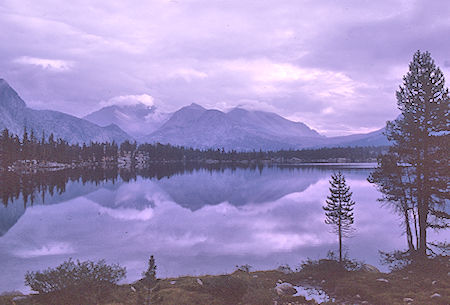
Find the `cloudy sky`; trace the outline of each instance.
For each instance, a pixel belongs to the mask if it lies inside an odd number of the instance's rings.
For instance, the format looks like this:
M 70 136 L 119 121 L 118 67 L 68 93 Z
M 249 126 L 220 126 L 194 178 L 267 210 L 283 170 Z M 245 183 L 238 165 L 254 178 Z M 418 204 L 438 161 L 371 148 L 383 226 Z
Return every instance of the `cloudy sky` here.
M 242 1 L 186 0 L 116 1 L 0 0 L 0 78 L 6 79 L 20 94 L 31 108 L 62 110 L 77 116 L 83 116 L 105 105 L 120 101 L 140 100 L 148 104 L 153 103 L 163 111 L 172 111 L 193 102 L 209 107 L 225 110 L 238 105 L 253 109 L 273 111 L 290 119 L 302 121 L 328 136 L 370 131 L 382 127 L 386 121 L 397 116 L 395 92 L 416 49 L 429 51 L 446 76 L 450 75 L 450 1 L 385 0 L 381 1 L 254 0 Z

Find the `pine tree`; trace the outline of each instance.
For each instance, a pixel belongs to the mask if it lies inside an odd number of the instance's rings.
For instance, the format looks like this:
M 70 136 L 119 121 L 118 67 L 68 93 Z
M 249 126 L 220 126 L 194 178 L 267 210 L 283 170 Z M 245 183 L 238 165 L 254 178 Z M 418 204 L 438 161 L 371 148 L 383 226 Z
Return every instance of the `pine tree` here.
M 396 156 L 398 160 L 397 164 L 393 164 L 389 167 L 381 167 L 377 169 L 378 178 L 389 177 L 394 167 L 407 168 L 408 172 L 408 184 L 397 184 L 404 189 L 402 198 L 398 198 L 397 203 L 407 202 L 413 216 L 417 215 L 419 241 L 417 247 L 418 258 L 425 258 L 427 254 L 427 228 L 431 227 L 437 229 L 448 228 L 450 216 L 446 210 L 446 202 L 450 197 L 447 187 L 450 181 L 448 170 L 450 145 L 449 102 L 449 92 L 445 85 L 444 75 L 431 57 L 430 53 L 417 51 L 414 55 L 407 74 L 403 78 L 403 84 L 396 93 L 398 107 L 402 113 L 396 120 L 387 123 L 386 134 L 388 138 L 393 144 L 390 148 L 388 154 Z M 382 183 L 383 179 L 378 179 L 374 181 L 385 196 L 389 192 L 389 188 L 383 190 Z
M 151 255 L 149 261 L 148 265 L 148 269 L 143 273 L 144 279 L 143 277 L 143 282 L 145 286 L 146 290 L 145 305 L 150 304 L 151 292 L 156 284 L 157 280 L 156 275 L 156 270 L 157 268 L 155 260 L 153 255 Z
M 345 176 L 340 171 L 331 175 L 330 186 L 330 196 L 327 196 L 326 204 L 323 208 L 326 216 L 325 223 L 333 226 L 333 232 L 337 234 L 339 239 L 339 262 L 342 263 L 342 240 L 344 237 L 348 237 L 352 230 L 351 226 L 354 222 L 353 207 L 355 203 L 352 199 L 352 192 L 350 192 L 350 187 L 346 185 Z

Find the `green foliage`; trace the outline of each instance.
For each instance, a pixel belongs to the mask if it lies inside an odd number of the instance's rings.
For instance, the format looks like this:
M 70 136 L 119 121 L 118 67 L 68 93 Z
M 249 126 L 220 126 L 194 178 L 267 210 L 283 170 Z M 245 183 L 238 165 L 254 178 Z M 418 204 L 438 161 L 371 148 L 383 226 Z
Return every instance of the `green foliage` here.
M 418 237 L 417 232 L 412 230 L 411 225 L 411 219 L 415 219 L 413 196 L 414 185 L 411 182 L 411 169 L 407 166 L 400 166 L 400 160 L 399 155 L 394 152 L 378 157 L 378 167 L 369 175 L 368 180 L 371 183 L 375 183 L 382 196 L 383 197 L 378 200 L 393 208 L 394 212 L 402 216 L 408 245 L 408 251 L 412 252 L 416 250 Z
M 155 282 L 156 280 L 156 271 L 157 267 L 156 262 L 153 255 L 151 255 L 149 259 L 148 266 L 147 270 L 143 273 L 144 278 L 143 279 L 144 281 L 149 282 Z
M 38 141 L 32 129 L 30 137 L 25 127 L 21 141 L 18 136 L 9 133 L 8 129 L 4 129 L 0 135 L 0 168 L 6 168 L 15 162 L 21 160 L 35 160 L 41 162 L 77 163 L 84 161 L 91 162 L 113 162 L 117 161 L 118 153 L 118 147 L 115 142 L 109 143 L 110 142 L 102 143 L 92 142 L 88 145 L 84 144 L 81 146 L 77 144 L 70 144 L 65 140 L 60 138 L 55 140 L 53 134 L 49 134 L 48 141 L 43 133 L 41 141 Z
M 350 192 L 350 187 L 346 185 L 345 176 L 340 171 L 333 174 L 330 181 L 330 189 L 329 187 L 330 194 L 327 198 L 326 202 L 326 206 L 323 207 L 326 216 L 325 223 L 333 226 L 334 232 L 338 235 L 339 241 L 339 261 L 342 262 L 342 237 L 348 237 L 352 230 L 351 226 L 354 222 L 353 207 L 355 203 L 352 199 L 352 192 Z
M 341 230 L 343 234 L 351 232 L 351 226 L 354 222 L 353 207 L 355 203 L 352 199 L 352 192 L 350 192 L 350 187 L 346 185 L 345 177 L 341 172 L 337 172 L 332 175 L 332 180 L 329 181 L 331 186 L 329 190 L 331 194 L 327 198 L 326 203 L 327 205 L 322 208 L 326 211 L 326 218 L 325 223 L 336 226 L 336 230 Z
M 438 242 L 434 243 L 429 243 L 430 249 L 433 253 L 426 259 L 417 259 L 418 253 L 415 251 L 402 251 L 398 250 L 391 252 L 387 252 L 379 251 L 380 255 L 380 260 L 382 264 L 389 266 L 390 270 L 395 271 L 405 270 L 410 269 L 418 270 L 419 269 L 433 268 L 432 266 L 440 266 L 444 268 L 444 269 L 450 267 L 448 259 L 448 255 L 450 251 L 450 244 L 446 242 Z M 435 270 L 429 272 L 437 272 Z
M 157 266 L 153 255 L 151 255 L 149 259 L 148 266 L 147 270 L 143 273 L 144 278 L 140 281 L 144 284 L 145 294 L 144 300 L 145 299 L 144 305 L 145 304 L 150 304 L 151 294 L 157 282 L 156 273 Z
M 448 171 L 450 143 L 449 100 L 449 91 L 445 84 L 445 79 L 441 70 L 436 65 L 429 52 L 423 52 L 417 51 L 414 55 L 407 74 L 403 77 L 403 82 L 396 94 L 398 107 L 402 113 L 396 120 L 387 123 L 386 130 L 386 137 L 393 143 L 386 156 L 380 159 L 378 168 L 369 180 L 377 185 L 379 189 L 384 195 L 383 200 L 391 201 L 398 211 L 402 213 L 410 251 L 416 250 L 422 260 L 427 254 L 427 228 L 445 229 L 449 227 L 450 216 L 446 208 L 446 201 L 450 199 L 448 188 L 450 181 Z M 411 228 L 414 227 L 415 240 Z
M 236 265 L 235 268 L 236 266 L 236 271 L 242 272 L 249 273 L 252 268 L 252 266 L 248 264 L 243 264 L 245 265 Z
M 309 258 L 302 262 L 300 266 L 300 272 L 312 275 L 315 277 L 321 278 L 329 276 L 333 274 L 337 276 L 342 273 L 352 271 L 357 271 L 361 269 L 362 263 L 355 260 L 352 260 L 345 256 L 344 255 L 341 264 L 333 251 L 329 251 L 326 259 L 313 260 Z
M 295 150 L 263 151 L 243 151 L 239 152 L 234 150 L 228 151 L 212 148 L 203 150 L 158 143 L 154 144 L 145 143 L 138 146 L 136 142 L 125 141 L 119 145 L 113 141 L 112 143 L 107 142 L 103 143 L 92 142 L 88 144 L 70 144 L 64 139 L 56 139 L 52 133 L 48 137 L 43 133 L 40 141 L 35 135 L 35 130 L 28 131 L 25 127 L 22 138 L 12 134 L 5 128 L 0 135 L 0 168 L 6 168 L 19 160 L 35 160 L 41 162 L 54 162 L 65 163 L 100 162 L 117 163 L 119 155 L 130 157 L 131 166 L 136 165 L 136 158 L 140 155 L 148 158 L 149 162 L 185 161 L 202 162 L 206 160 L 215 160 L 219 162 L 230 162 L 253 161 L 260 162 L 274 159 L 278 163 L 289 163 L 294 158 L 303 162 L 321 162 L 325 161 L 336 162 L 343 158 L 348 162 L 363 162 L 375 159 L 381 152 L 385 151 L 387 147 L 341 147 Z
M 42 303 L 56 303 L 69 305 L 74 304 L 96 304 L 106 302 L 118 282 L 126 276 L 126 269 L 116 264 L 112 265 L 107 265 L 103 259 L 97 262 L 88 261 L 80 262 L 78 259 L 75 263 L 72 258 L 53 269 L 49 267 L 46 271 L 27 272 L 25 276 L 25 284 L 35 291 L 39 293 L 38 300 Z

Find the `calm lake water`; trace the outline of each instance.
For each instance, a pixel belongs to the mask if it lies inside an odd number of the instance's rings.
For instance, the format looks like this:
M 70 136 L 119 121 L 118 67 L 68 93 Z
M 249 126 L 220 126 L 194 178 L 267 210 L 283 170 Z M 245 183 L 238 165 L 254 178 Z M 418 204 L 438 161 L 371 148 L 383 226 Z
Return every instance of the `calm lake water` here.
M 146 268 L 149 255 L 154 254 L 157 262 L 159 277 L 228 273 L 233 271 L 236 265 L 250 264 L 254 269 L 272 269 L 286 263 L 295 269 L 304 258 L 324 258 L 329 250 L 337 250 L 337 237 L 330 232 L 330 226 L 325 224 L 322 207 L 328 193 L 330 175 L 338 169 L 342 170 L 354 194 L 355 206 L 355 232 L 353 237 L 343 241 L 350 256 L 380 267 L 378 250 L 387 251 L 405 248 L 405 239 L 399 226 L 400 218 L 376 201 L 380 195 L 373 186 L 366 181 L 371 165 L 340 165 L 286 167 L 242 168 L 213 170 L 203 169 L 173 171 L 169 174 L 137 175 L 131 179 L 119 176 L 113 180 L 72 178 L 54 190 L 37 191 L 32 206 L 28 198 L 26 205 L 22 195 L 12 202 L 0 206 L 0 292 L 15 290 L 28 291 L 23 282 L 26 270 L 41 270 L 58 265 L 70 257 L 82 260 L 106 259 L 107 263 L 118 263 L 127 268 L 127 283 L 138 279 Z

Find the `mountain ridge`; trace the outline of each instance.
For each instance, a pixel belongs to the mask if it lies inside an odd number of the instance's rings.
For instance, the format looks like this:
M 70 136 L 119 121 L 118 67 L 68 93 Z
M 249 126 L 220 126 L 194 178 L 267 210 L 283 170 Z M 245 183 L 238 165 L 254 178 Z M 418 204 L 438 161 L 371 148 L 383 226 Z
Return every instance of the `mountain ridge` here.
M 221 148 L 247 151 L 256 149 L 269 150 L 312 148 L 340 146 L 375 146 L 388 145 L 387 140 L 382 133 L 383 129 L 378 130 L 371 133 L 327 138 L 303 123 L 291 121 L 275 113 L 253 110 L 247 110 L 237 106 L 226 113 L 216 109 L 207 109 L 195 103 L 181 108 L 177 111 L 157 130 L 137 140 L 141 142 L 169 144 L 197 148 Z
M 102 108 L 82 118 L 78 118 L 61 112 L 50 110 L 36 110 L 29 108 L 19 95 L 4 79 L 0 79 L 0 129 L 8 128 L 12 133 L 22 136 L 25 127 L 29 130 L 33 130 L 39 138 L 42 132 L 47 136 L 51 133 L 72 143 L 77 143 L 115 141 L 119 143 L 133 139 L 124 129 L 131 131 L 139 143 L 158 143 L 204 149 L 215 148 L 240 151 L 294 149 L 346 146 L 383 146 L 389 144 L 383 132 L 384 128 L 369 133 L 335 137 L 325 137 L 301 122 L 295 122 L 287 119 L 275 113 L 256 110 L 248 110 L 241 107 L 236 107 L 226 112 L 215 109 L 208 109 L 194 103 L 183 107 L 172 113 L 161 113 L 154 105 L 150 106 L 139 103 L 131 105 L 110 105 Z
M 7 128 L 12 134 L 16 134 L 22 136 L 25 128 L 29 131 L 33 130 L 38 138 L 43 133 L 47 138 L 52 132 L 56 138 L 61 138 L 72 144 L 80 143 L 115 141 L 119 143 L 132 138 L 117 126 L 102 127 L 87 121 L 62 112 L 50 110 L 36 110 L 29 108 L 19 95 L 4 79 L 0 79 L 0 130 Z

